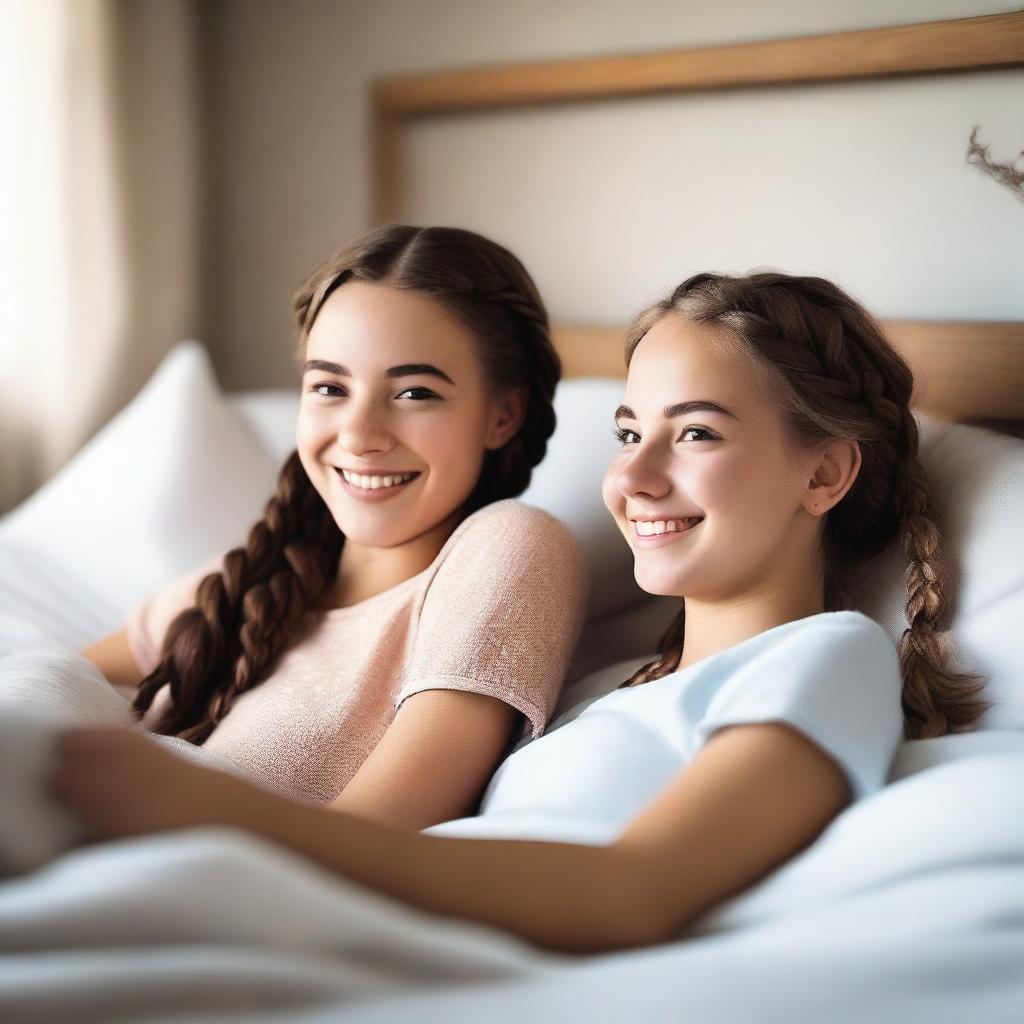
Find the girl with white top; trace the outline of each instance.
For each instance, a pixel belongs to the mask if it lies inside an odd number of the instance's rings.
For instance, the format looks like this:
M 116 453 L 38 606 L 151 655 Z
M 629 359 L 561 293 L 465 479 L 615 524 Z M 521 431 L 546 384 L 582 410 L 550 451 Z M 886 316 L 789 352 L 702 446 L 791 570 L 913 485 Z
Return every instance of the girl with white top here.
M 588 954 L 668 941 L 706 911 L 763 877 L 810 844 L 849 803 L 882 787 L 901 737 L 931 737 L 968 728 L 983 710 L 977 679 L 948 671 L 938 629 L 945 608 L 937 540 L 911 409 L 912 373 L 867 313 L 845 293 L 822 279 L 765 273 L 741 277 L 698 273 L 639 316 L 628 334 L 626 394 L 614 417 L 622 446 L 605 479 L 604 500 L 634 554 L 636 579 L 648 592 L 680 597 L 680 613 L 657 656 L 628 676 L 618 666 L 590 680 L 586 699 L 505 759 L 484 796 L 481 813 L 416 833 L 288 802 L 227 775 L 183 763 L 138 734 L 80 729 L 63 733 L 52 791 L 83 816 L 96 839 L 227 822 L 289 847 L 329 870 L 423 910 L 491 924 L 548 949 Z M 848 574 L 899 537 L 907 554 L 908 628 L 895 648 L 880 625 L 843 605 Z

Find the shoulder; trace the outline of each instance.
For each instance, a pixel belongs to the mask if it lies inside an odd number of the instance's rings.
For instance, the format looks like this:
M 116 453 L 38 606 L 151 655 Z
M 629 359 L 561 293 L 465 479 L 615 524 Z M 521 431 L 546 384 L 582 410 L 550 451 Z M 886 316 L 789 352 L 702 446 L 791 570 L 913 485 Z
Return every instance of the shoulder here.
M 505 499 L 486 506 L 467 517 L 452 534 L 437 558 L 431 585 L 435 590 L 441 580 L 447 585 L 487 587 L 503 591 L 530 588 L 533 583 L 566 591 L 581 591 L 586 589 L 587 573 L 582 554 L 571 532 L 565 524 L 549 513 L 514 499 Z
M 846 766 L 856 793 L 861 796 L 882 786 L 888 765 L 901 740 L 903 724 L 901 671 L 897 650 L 881 625 L 857 611 L 826 612 L 784 624 L 734 648 L 735 659 L 723 658 L 716 673 L 712 664 L 701 693 L 703 713 L 693 731 L 698 746 L 725 725 L 776 721 L 788 724 L 810 738 Z
M 582 563 L 582 555 L 570 530 L 561 520 L 543 510 L 514 499 L 503 499 L 479 509 L 464 520 L 450 538 L 446 549 L 473 549 L 482 544 L 486 545 L 489 559 L 508 564 L 527 558 L 532 559 L 540 557 L 552 559 L 556 563 L 567 562 Z
M 875 620 L 855 609 L 821 613 L 796 622 L 802 626 L 802 633 L 806 636 L 820 637 L 823 643 L 845 653 L 873 651 L 886 658 L 891 655 L 896 658 L 896 647 L 886 630 Z
M 515 499 L 504 499 L 485 506 L 467 517 L 456 532 L 463 531 L 467 534 L 493 533 L 497 530 L 519 537 L 544 540 L 550 538 L 569 543 L 575 543 L 569 529 L 561 520 L 544 510 Z
M 898 703 L 902 682 L 898 652 L 885 630 L 876 622 L 855 610 L 823 613 L 791 621 L 757 635 L 724 652 L 720 659 L 711 659 L 700 673 L 702 690 L 714 705 L 802 700 L 831 704 L 862 703 L 870 694 L 884 703 Z
M 854 609 L 821 613 L 791 622 L 776 630 L 768 631 L 776 642 L 767 646 L 777 647 L 789 653 L 805 652 L 805 661 L 812 665 L 826 663 L 847 672 L 870 673 L 869 670 L 883 669 L 886 676 L 899 675 L 899 660 L 895 645 L 887 632 L 878 622 Z

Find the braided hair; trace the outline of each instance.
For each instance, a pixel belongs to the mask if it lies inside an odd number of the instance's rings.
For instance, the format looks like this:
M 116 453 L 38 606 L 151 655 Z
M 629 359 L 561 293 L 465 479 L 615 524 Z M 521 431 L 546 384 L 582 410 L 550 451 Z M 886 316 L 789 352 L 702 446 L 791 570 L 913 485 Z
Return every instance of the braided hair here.
M 168 626 L 157 667 L 140 681 L 132 707 L 141 718 L 165 684 L 171 700 L 153 731 L 202 744 L 230 709 L 236 698 L 268 678 L 281 654 L 299 635 L 300 620 L 336 579 L 344 538 L 294 450 L 283 463 L 275 492 L 244 543 L 225 554 L 220 571 L 206 575 L 198 585 L 193 606 L 182 611 Z M 480 476 L 461 511 L 464 516 L 496 500 L 518 496 L 528 487 L 533 467 L 541 461 L 556 423 L 552 397 L 562 369 L 550 337 L 548 317 L 537 288 L 520 261 L 506 249 L 474 232 L 455 228 L 384 225 L 361 236 L 321 260 L 293 297 L 297 368 L 301 374 L 309 332 L 326 299 L 348 280 L 361 280 L 419 292 L 434 298 L 464 322 L 474 337 L 485 377 L 492 390 L 522 386 L 526 394 L 526 414 L 519 432 L 500 449 L 486 451 Z
M 848 608 L 850 581 L 868 561 L 901 536 L 906 566 L 906 628 L 897 643 L 903 683 L 904 734 L 910 740 L 969 730 L 990 705 L 979 697 L 984 681 L 974 674 L 952 671 L 942 631 L 947 601 L 937 528 L 924 468 L 920 460 L 918 428 L 910 407 L 914 379 L 908 365 L 885 338 L 878 324 L 855 299 L 822 278 L 765 272 L 742 276 L 700 273 L 686 279 L 668 297 L 640 313 L 628 331 L 626 346 L 627 367 L 642 337 L 669 312 L 695 323 L 725 325 L 724 342 L 744 354 L 766 392 L 774 396 L 791 437 L 807 445 L 835 438 L 855 438 L 861 450 L 861 467 L 850 490 L 826 515 L 820 539 L 826 611 Z M 661 639 L 659 656 L 632 675 L 622 686 L 638 685 L 675 671 L 681 661 L 685 626 L 685 606 Z

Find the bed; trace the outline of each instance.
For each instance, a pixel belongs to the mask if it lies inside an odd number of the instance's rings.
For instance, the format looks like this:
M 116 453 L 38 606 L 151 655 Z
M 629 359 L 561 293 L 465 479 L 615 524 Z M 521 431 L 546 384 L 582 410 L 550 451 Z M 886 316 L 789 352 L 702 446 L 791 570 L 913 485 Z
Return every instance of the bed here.
M 889 322 L 885 329 L 914 366 L 923 458 L 940 516 L 952 601 L 946 626 L 961 666 L 982 672 L 992 708 L 970 734 L 903 743 L 884 790 L 846 809 L 810 847 L 772 875 L 709 913 L 668 944 L 622 953 L 580 958 L 549 955 L 492 929 L 422 914 L 331 876 L 273 845 L 218 828 L 137 839 L 69 853 L 36 872 L 0 881 L 0 1018 L 7 1020 L 499 1021 L 626 1020 L 901 1022 L 1018 1022 L 1024 1009 L 1024 546 L 1019 526 L 1024 480 L 1024 323 Z M 286 390 L 224 395 L 202 344 L 188 340 L 174 347 L 141 392 L 54 479 L 0 522 L 0 656 L 41 649 L 73 650 L 120 625 L 130 604 L 180 573 L 235 544 L 262 508 L 292 437 L 298 395 Z M 576 534 L 591 572 L 587 622 L 556 716 L 621 680 L 621 668 L 651 652 L 673 608 L 635 588 L 629 554 L 599 501 L 599 479 L 615 445 L 608 425 L 622 389 L 621 331 L 561 325 L 556 333 L 568 373 L 555 400 L 560 425 L 524 499 L 559 515 Z M 949 66 L 959 42 L 961 67 L 1024 62 L 1024 15 L 1006 15 L 993 36 L 993 19 L 973 19 L 985 32 L 914 35 L 918 71 Z M 904 627 L 901 553 L 897 544 L 865 567 L 852 603 L 897 637 Z M 390 167 L 403 104 L 418 91 L 405 82 L 377 93 L 379 156 Z M 383 175 L 378 210 L 393 202 L 399 175 Z M 845 73 L 899 73 L 891 58 L 881 69 Z

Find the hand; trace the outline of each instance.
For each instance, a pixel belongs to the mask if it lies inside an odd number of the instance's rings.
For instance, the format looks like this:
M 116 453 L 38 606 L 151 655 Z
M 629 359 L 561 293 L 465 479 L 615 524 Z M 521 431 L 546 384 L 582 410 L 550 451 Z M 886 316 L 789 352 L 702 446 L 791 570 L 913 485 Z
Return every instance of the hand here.
M 54 736 L 54 767 L 48 784 L 50 794 L 79 817 L 88 840 L 100 840 L 214 824 L 246 828 L 255 818 L 262 802 L 275 800 L 271 794 L 239 778 L 177 757 L 152 739 L 130 728 L 70 728 Z

